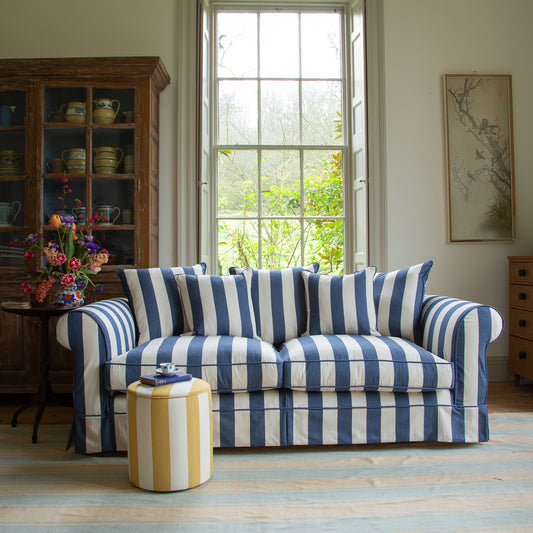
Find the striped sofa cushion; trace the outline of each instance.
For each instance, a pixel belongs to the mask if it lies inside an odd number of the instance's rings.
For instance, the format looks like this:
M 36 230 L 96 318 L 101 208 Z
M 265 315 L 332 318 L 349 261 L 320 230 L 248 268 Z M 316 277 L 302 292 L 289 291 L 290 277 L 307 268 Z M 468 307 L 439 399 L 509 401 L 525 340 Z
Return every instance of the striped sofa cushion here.
M 454 383 L 453 364 L 438 357 L 410 341 L 394 337 L 377 336 L 325 335 L 304 336 L 287 342 L 280 351 L 280 356 L 283 361 L 283 386 L 290 389 L 312 391 L 390 391 L 399 392 L 450 389 Z
M 204 262 L 193 266 L 185 267 L 137 269 L 118 269 L 116 272 L 122 283 L 124 290 L 135 318 L 139 345 L 154 338 L 178 335 L 189 329 L 184 320 L 179 293 L 174 279 L 175 275 L 180 273 L 197 274 L 204 274 L 206 266 Z
M 302 272 L 305 287 L 308 321 L 307 335 L 343 334 L 366 335 L 377 335 L 376 322 L 376 315 L 373 297 L 373 280 L 375 272 L 375 267 L 370 267 L 350 275 L 330 276 L 306 272 Z
M 194 335 L 229 335 L 239 337 L 257 338 L 255 317 L 250 296 L 251 270 L 245 270 L 242 274 L 225 276 L 207 275 L 198 276 L 183 274 L 176 275 L 176 282 L 180 290 L 184 312 L 188 321 L 192 326 Z
M 251 296 L 256 320 L 257 333 L 265 341 L 277 346 L 290 339 L 301 336 L 306 331 L 307 323 L 304 282 L 301 276 L 301 271 L 318 272 L 319 264 L 315 262 L 307 266 L 268 270 L 252 270 Z M 244 269 L 230 267 L 230 274 L 235 275 L 241 273 Z
M 421 313 L 427 279 L 433 263 L 431 260 L 420 264 L 388 273 L 377 273 L 374 279 L 374 296 L 377 318 L 377 329 L 383 335 L 390 335 L 404 338 L 416 342 L 420 342 L 420 334 L 419 321 Z
M 112 391 L 125 391 L 130 383 L 137 381 L 141 375 L 154 374 L 157 366 L 162 362 L 174 362 L 180 370 L 186 372 L 209 383 L 213 392 L 232 392 L 257 391 L 280 388 L 282 379 L 282 364 L 278 353 L 272 345 L 257 339 L 223 336 L 197 336 L 186 335 L 180 336 L 154 339 L 127 352 L 114 357 L 106 363 L 106 387 Z

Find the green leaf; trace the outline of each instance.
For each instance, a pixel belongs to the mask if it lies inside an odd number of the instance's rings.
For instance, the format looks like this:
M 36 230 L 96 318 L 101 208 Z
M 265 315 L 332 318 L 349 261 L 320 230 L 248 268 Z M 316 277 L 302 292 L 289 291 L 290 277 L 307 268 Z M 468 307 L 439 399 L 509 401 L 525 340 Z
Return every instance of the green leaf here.
M 74 242 L 72 238 L 72 227 L 70 227 L 66 235 L 65 250 L 65 254 L 67 257 L 67 259 L 72 259 L 73 256 L 74 258 L 75 249 Z

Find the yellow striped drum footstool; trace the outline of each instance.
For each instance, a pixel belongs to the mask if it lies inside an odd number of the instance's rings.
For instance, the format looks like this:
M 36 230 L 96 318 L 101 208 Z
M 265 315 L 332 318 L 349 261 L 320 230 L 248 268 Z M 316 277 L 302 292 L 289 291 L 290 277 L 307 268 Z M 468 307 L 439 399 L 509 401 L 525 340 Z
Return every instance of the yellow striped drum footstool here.
M 191 488 L 203 483 L 211 477 L 213 460 L 212 445 L 212 419 L 211 392 L 209 384 L 202 380 L 194 378 L 190 380 L 156 387 L 142 384 L 138 381 L 133 383 L 127 388 L 128 406 L 128 455 L 129 477 L 132 484 L 146 490 L 159 491 L 176 491 Z

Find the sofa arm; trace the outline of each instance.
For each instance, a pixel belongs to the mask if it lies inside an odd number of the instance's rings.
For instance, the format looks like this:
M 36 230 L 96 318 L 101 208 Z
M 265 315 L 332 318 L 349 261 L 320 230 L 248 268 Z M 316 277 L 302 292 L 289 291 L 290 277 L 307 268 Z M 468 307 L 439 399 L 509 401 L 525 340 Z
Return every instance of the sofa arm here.
M 67 349 L 72 351 L 74 358 L 74 376 L 73 395 L 75 411 L 97 416 L 102 414 L 104 406 L 103 398 L 105 389 L 104 382 L 104 364 L 114 356 L 129 350 L 135 347 L 135 324 L 132 312 L 125 298 L 114 298 L 86 305 L 63 315 L 58 319 L 56 327 L 56 336 L 59 343 Z
M 488 381 L 486 361 L 486 347 L 498 338 L 503 328 L 503 319 L 500 313 L 493 307 L 448 297 L 425 295 L 421 317 L 422 339 L 422 347 L 436 355 L 454 364 L 455 380 L 454 392 L 455 405 L 468 406 L 482 405 L 486 404 L 487 385 Z

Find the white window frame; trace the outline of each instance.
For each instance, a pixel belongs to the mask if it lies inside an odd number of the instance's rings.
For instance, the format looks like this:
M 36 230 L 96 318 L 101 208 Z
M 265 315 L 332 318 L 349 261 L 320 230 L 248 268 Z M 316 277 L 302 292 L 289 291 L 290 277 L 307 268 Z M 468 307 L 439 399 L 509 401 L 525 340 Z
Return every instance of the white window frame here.
M 386 172 L 384 123 L 383 50 L 383 11 L 382 0 L 373 0 L 366 3 L 365 25 L 369 33 L 365 36 L 366 50 L 366 84 L 368 88 L 366 96 L 368 152 L 368 185 L 369 207 L 366 230 L 368 237 L 368 263 L 374 264 L 383 269 L 387 268 L 386 209 Z M 195 211 L 190 207 L 198 200 L 196 215 L 198 229 L 206 219 L 209 225 L 203 232 L 199 229 L 197 247 L 194 253 L 190 238 L 185 249 L 178 238 L 178 263 L 187 264 L 194 260 L 205 260 L 209 268 L 214 262 L 216 255 L 216 232 L 210 231 L 214 221 L 212 217 L 216 210 L 216 194 L 209 194 L 208 208 L 203 214 L 200 205 L 202 188 L 206 188 L 206 179 L 215 175 L 216 155 L 211 152 L 208 160 L 202 162 L 202 142 L 198 134 L 198 145 L 194 155 L 186 152 L 178 146 L 178 163 L 187 158 L 193 160 L 198 166 L 194 184 L 195 194 L 188 196 L 181 194 L 186 190 L 192 192 L 190 184 L 184 187 L 185 182 L 193 177 L 190 172 L 177 171 L 178 207 L 178 236 L 180 225 L 189 227 L 193 224 Z M 353 221 L 346 223 L 345 248 L 345 258 L 351 259 L 346 266 L 348 272 L 351 267 L 349 263 L 356 263 L 348 248 L 353 241 L 354 226 Z M 212 132 L 215 126 L 212 121 L 213 114 L 200 120 L 202 104 L 197 101 L 196 111 L 197 119 L 196 124 L 197 132 L 201 133 L 201 124 Z M 345 23 L 354 0 L 331 2 L 324 0 L 320 2 L 300 2 L 309 5 L 342 5 L 346 11 Z M 202 75 L 201 58 L 197 56 L 196 69 L 189 72 L 188 80 L 193 78 L 197 84 L 195 88 L 198 94 Z M 212 28 L 212 2 L 208 0 L 201 0 L 202 8 L 207 9 Z M 178 144 L 180 131 L 191 131 L 191 123 L 180 124 L 180 117 L 178 112 Z M 240 7 L 257 3 L 252 0 L 244 1 L 223 2 L 226 4 Z M 214 76 L 210 72 L 208 92 L 213 95 Z M 190 27 L 191 17 L 187 20 L 180 19 L 180 28 Z M 191 102 L 178 98 L 178 110 L 182 106 L 191 106 Z M 195 44 L 201 51 L 201 35 L 196 35 Z M 189 53 L 186 46 L 181 47 L 180 57 L 184 57 Z M 348 122 L 350 117 L 345 115 L 345 131 L 352 126 Z M 181 4 L 196 4 L 196 0 L 182 0 Z M 196 21 L 201 29 L 201 13 Z M 351 173 L 351 169 L 345 167 L 345 176 Z M 292 0 L 295 7 L 300 4 L 299 0 Z M 214 185 L 209 179 L 208 189 L 212 189 Z M 212 236 L 205 240 L 205 235 Z M 347 69 L 346 76 L 351 75 Z M 203 242 L 200 236 L 204 233 Z
M 262 263 L 262 227 L 264 222 L 270 220 L 291 220 L 298 224 L 302 232 L 307 221 L 330 220 L 343 220 L 343 235 L 344 269 L 350 263 L 349 259 L 353 254 L 349 246 L 352 241 L 353 224 L 349 223 L 353 219 L 352 202 L 346 200 L 350 198 L 350 184 L 346 177 L 351 176 L 349 150 L 349 114 L 348 110 L 349 92 L 349 62 L 347 58 L 346 34 L 347 30 L 345 7 L 341 4 L 317 4 L 312 6 L 294 5 L 285 5 L 281 7 L 273 7 L 268 4 L 251 4 L 228 7 L 227 3 L 222 0 L 213 2 L 213 16 L 215 20 L 219 12 L 238 12 L 247 11 L 255 13 L 282 11 L 288 13 L 338 12 L 341 16 L 341 59 L 342 65 L 341 76 L 337 78 L 321 78 L 316 80 L 340 82 L 342 89 L 343 138 L 340 143 L 324 145 L 307 145 L 300 142 L 294 145 L 275 145 L 262 143 L 260 127 L 261 117 L 261 105 L 258 109 L 258 136 L 257 143 L 248 145 L 213 142 L 212 147 L 214 175 L 218 175 L 217 162 L 217 155 L 220 150 L 238 151 L 243 150 L 258 150 L 258 176 L 262 176 L 261 167 L 261 153 L 265 151 L 292 151 L 299 152 L 300 164 L 300 187 L 303 187 L 304 166 L 304 153 L 314 151 L 342 152 L 343 166 L 343 188 L 344 192 L 343 213 L 337 216 L 321 215 L 312 216 L 306 215 L 302 204 L 298 215 L 267 215 L 262 210 L 262 198 L 259 181 L 257 185 L 258 189 L 258 215 L 245 217 L 220 215 L 215 211 L 212 218 L 218 228 L 219 221 L 230 221 L 249 220 L 258 222 L 258 238 L 259 268 L 266 268 Z M 218 83 L 236 78 L 216 77 L 215 39 L 212 39 L 211 48 L 213 70 L 210 74 L 213 81 L 213 102 L 218 102 Z M 292 81 L 298 83 L 300 104 L 302 100 L 302 82 L 313 81 L 313 79 L 284 77 L 282 81 Z M 257 82 L 258 102 L 261 101 L 261 82 L 271 78 L 262 78 L 258 71 L 255 76 L 244 78 Z M 308 264 L 317 258 L 305 257 L 305 240 L 300 239 L 300 255 L 303 259 L 302 263 Z M 217 187 L 213 184 L 212 196 L 216 199 Z M 213 110 L 213 124 L 216 129 L 216 115 Z M 258 32 L 257 37 L 258 52 L 260 45 Z M 300 121 L 302 120 L 302 109 L 300 105 Z M 216 23 L 213 27 L 216 35 Z

